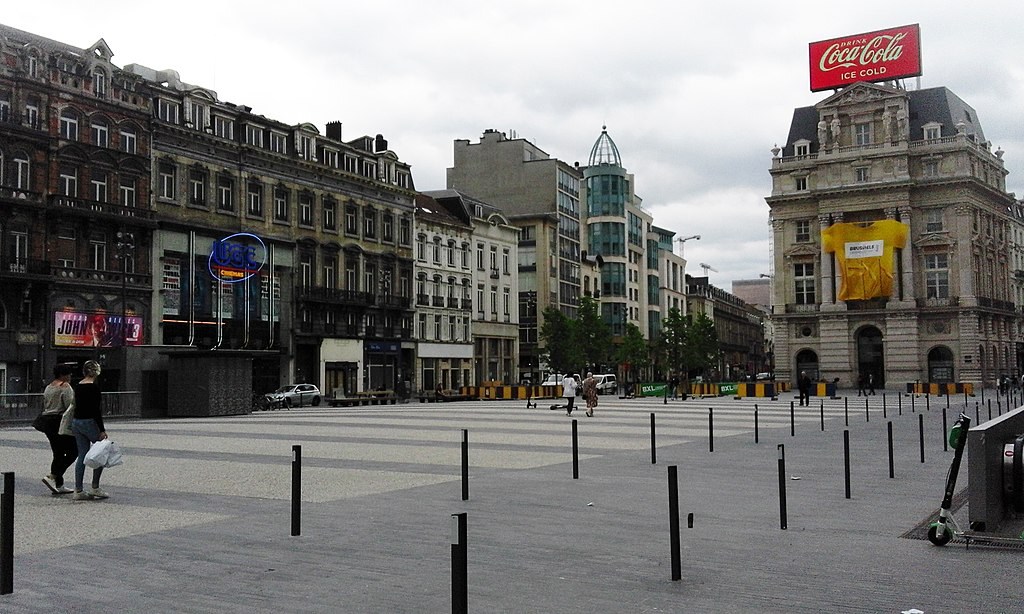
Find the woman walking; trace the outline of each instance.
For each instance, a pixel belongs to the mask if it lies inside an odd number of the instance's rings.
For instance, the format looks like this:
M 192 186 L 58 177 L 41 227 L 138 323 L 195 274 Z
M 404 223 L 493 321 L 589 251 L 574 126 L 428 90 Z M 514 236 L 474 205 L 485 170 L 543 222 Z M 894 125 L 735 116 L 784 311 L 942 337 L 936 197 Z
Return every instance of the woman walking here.
M 73 500 L 106 499 L 109 495 L 99 488 L 99 483 L 103 467 L 93 468 L 91 487 L 88 491 L 82 491 L 86 467 L 84 459 L 93 443 L 107 438 L 102 418 L 101 392 L 95 380 L 101 373 L 101 367 L 96 361 L 90 360 L 83 365 L 83 378 L 76 387 L 75 394 L 76 403 L 72 430 L 77 441 L 78 456 L 75 468 L 75 486 Z
M 582 385 L 582 395 L 586 402 L 586 415 L 591 418 L 594 414 L 594 410 L 598 402 L 597 381 L 592 372 L 588 372 L 587 376 Z
M 70 377 L 73 370 L 71 366 L 66 364 L 59 364 L 54 367 L 54 379 L 46 387 L 43 394 L 44 409 L 34 425 L 39 430 L 44 433 L 49 441 L 52 453 L 50 473 L 41 480 L 55 496 L 74 492 L 64 485 L 64 473 L 75 461 L 77 454 L 77 443 L 75 437 L 59 434 L 58 431 L 62 416 L 66 410 L 74 404 L 75 393 L 70 384 Z

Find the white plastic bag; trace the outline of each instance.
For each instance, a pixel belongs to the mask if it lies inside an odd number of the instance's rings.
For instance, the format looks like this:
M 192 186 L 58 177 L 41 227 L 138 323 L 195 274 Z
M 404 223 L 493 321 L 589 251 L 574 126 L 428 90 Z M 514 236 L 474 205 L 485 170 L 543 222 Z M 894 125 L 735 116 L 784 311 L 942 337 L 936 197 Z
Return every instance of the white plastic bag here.
M 118 446 L 114 442 L 109 439 L 103 439 L 92 444 L 85 457 L 84 461 L 87 466 L 92 468 L 105 467 L 111 467 L 123 463 L 123 455 Z
M 107 468 L 123 464 L 123 452 L 116 442 L 105 440 L 110 442 L 109 448 L 106 461 L 103 467 Z

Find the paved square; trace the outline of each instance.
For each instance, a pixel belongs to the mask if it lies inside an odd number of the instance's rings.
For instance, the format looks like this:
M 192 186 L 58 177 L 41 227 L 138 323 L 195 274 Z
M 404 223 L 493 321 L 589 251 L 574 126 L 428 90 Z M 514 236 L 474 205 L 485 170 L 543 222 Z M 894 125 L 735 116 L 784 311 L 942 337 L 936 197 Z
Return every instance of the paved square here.
M 50 461 L 45 437 L 28 427 L 0 429 L 0 471 L 16 471 L 15 593 L 0 597 L 2 612 L 450 612 L 450 514 L 468 512 L 469 606 L 475 612 L 901 612 L 1020 612 L 1024 596 L 1019 574 L 1024 549 L 946 546 L 899 537 L 937 510 L 952 453 L 942 450 L 942 398 L 926 414 L 926 463 L 920 463 L 917 418 L 905 397 L 901 416 L 890 393 L 883 419 L 882 396 L 872 397 L 867 422 L 862 398 L 850 397 L 847 428 L 843 400 L 824 400 L 825 432 L 820 431 L 820 401 L 795 411 L 795 436 L 790 435 L 790 399 L 621 400 L 603 397 L 595 417 L 525 407 L 525 401 L 490 401 L 268 412 L 229 418 L 110 422 L 109 432 L 126 450 L 126 463 L 103 474 L 106 501 L 82 502 L 52 497 L 39 481 Z M 679 467 L 683 581 L 671 582 L 666 466 Z M 291 445 L 302 444 L 302 536 L 290 537 Z M 780 530 L 777 459 L 777 444 L 785 444 L 788 530 Z M 469 429 L 471 500 L 461 501 L 461 429 Z M 851 430 L 851 499 L 844 497 L 842 430 Z M 888 478 L 886 419 L 894 421 L 896 479 Z M 571 420 L 578 423 L 580 479 L 572 479 Z M 657 464 L 651 464 L 650 413 L 656 413 Z M 709 452 L 709 409 L 713 409 L 715 451 Z M 753 443 L 756 402 L 760 443 Z M 951 425 L 963 400 L 948 413 Z

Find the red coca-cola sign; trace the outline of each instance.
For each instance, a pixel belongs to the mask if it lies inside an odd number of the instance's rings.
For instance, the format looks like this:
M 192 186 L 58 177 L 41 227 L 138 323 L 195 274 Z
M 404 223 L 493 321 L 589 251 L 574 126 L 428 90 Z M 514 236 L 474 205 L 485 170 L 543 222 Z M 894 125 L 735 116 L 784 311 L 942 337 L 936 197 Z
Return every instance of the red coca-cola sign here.
M 809 43 L 810 91 L 817 91 L 836 88 L 860 81 L 876 82 L 921 75 L 920 29 L 917 24 Z

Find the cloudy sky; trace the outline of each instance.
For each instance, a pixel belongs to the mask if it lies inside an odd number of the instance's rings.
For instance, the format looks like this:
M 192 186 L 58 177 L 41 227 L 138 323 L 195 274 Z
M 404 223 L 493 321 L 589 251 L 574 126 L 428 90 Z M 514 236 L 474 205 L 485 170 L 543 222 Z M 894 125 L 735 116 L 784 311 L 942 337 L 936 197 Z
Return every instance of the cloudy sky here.
M 605 124 L 655 224 L 683 235 L 702 235 L 684 245 L 691 274 L 702 274 L 699 262 L 711 265 L 711 282 L 729 291 L 733 279 L 753 278 L 769 270 L 768 211 L 770 148 L 784 143 L 794 107 L 813 105 L 831 92 L 809 92 L 807 46 L 812 41 L 915 23 L 921 26 L 924 87 L 946 86 L 975 108 L 987 138 L 1006 151 L 1007 190 L 1024 195 L 1024 2 L 979 0 L 968 3 L 935 1 L 765 2 L 722 0 L 710 3 L 673 2 L 396 0 L 386 2 L 333 0 L 249 5 L 221 0 L 166 3 L 58 0 L 43 10 L 33 2 L 7 2 L 1 22 L 81 48 L 105 38 L 119 66 L 136 63 L 156 69 L 174 68 L 186 82 L 214 89 L 222 100 L 251 106 L 255 112 L 289 123 L 343 121 L 345 139 L 382 133 L 400 158 L 411 164 L 418 190 L 443 189 L 455 138 L 477 142 L 483 131 L 492 128 L 530 140 L 553 157 L 584 163 Z

